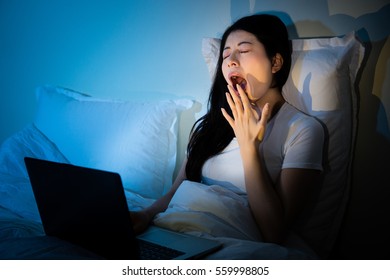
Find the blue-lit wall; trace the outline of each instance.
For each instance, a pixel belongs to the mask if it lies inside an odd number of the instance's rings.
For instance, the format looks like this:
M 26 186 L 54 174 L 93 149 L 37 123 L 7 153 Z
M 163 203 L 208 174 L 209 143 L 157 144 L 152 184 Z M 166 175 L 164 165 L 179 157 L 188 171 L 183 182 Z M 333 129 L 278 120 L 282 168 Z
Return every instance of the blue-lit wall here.
M 137 1 L 125 0 L 117 1 L 61 0 L 57 1 L 45 0 L 0 0 L 0 86 L 1 96 L 0 125 L 0 141 L 32 119 L 35 107 L 34 100 L 34 91 L 36 86 L 48 83 L 67 87 L 93 94 L 126 99 L 131 99 L 129 92 L 154 91 L 197 96 L 207 95 L 208 77 L 207 69 L 201 54 L 201 40 L 203 36 L 214 36 L 230 22 L 229 1 L 157 1 L 147 0 Z
M 46 84 L 59 85 L 98 96 L 131 99 L 144 92 L 159 92 L 196 97 L 201 103 L 206 100 L 210 83 L 208 72 L 201 53 L 201 38 L 219 36 L 226 26 L 239 17 L 261 11 L 280 11 L 288 15 L 285 19 L 294 22 L 294 37 L 312 37 L 341 35 L 353 30 L 358 30 L 367 44 L 369 55 L 365 62 L 359 85 L 360 93 L 360 106 L 358 136 L 354 161 L 353 188 L 346 225 L 343 231 L 340 253 L 348 257 L 374 254 L 372 242 L 379 243 L 388 238 L 389 232 L 382 229 L 389 224 L 389 218 L 381 219 L 383 213 L 390 213 L 389 207 L 390 193 L 389 189 L 390 145 L 389 121 L 390 117 L 390 0 L 235 0 L 141 0 L 137 1 L 127 0 L 116 1 L 106 0 L 89 1 L 85 0 L 0 0 L 0 142 L 33 120 L 35 108 L 35 86 Z

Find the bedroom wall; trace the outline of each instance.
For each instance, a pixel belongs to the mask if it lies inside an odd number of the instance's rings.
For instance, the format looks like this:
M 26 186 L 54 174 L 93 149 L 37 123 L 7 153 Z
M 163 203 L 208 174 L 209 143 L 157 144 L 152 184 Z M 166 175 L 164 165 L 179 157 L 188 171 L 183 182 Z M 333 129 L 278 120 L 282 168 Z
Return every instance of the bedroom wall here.
M 34 0 L 0 0 L 0 142 L 30 122 L 34 116 L 35 106 L 34 90 L 36 86 L 44 84 L 60 85 L 102 97 L 129 99 L 151 92 L 167 93 L 195 97 L 201 104 L 206 101 L 210 82 L 206 66 L 201 53 L 201 38 L 219 36 L 228 24 L 242 16 L 262 11 L 276 11 L 284 13 L 286 23 L 293 22 L 291 38 L 341 35 L 356 29 L 365 43 L 368 55 L 365 61 L 358 86 L 360 103 L 358 135 L 354 160 L 353 187 L 349 206 L 336 257 L 355 258 L 371 258 L 389 256 L 388 251 L 378 251 L 375 245 L 386 242 L 389 235 L 389 219 L 384 218 L 384 213 L 390 213 L 390 192 L 388 187 L 390 159 L 390 28 L 390 0 L 300 0 L 290 1 L 244 0 L 192 1 L 170 0 L 162 1 L 144 0 L 140 1 Z
M 0 37 L 1 105 L 0 118 L 1 124 L 0 141 L 30 121 L 34 112 L 34 91 L 36 86 L 46 84 L 60 85 L 99 96 L 127 99 L 131 99 L 133 95 L 148 91 L 205 97 L 209 82 L 204 62 L 200 50 L 202 36 L 213 36 L 230 22 L 229 1 L 182 1 L 178 0 L 162 1 L 145 0 L 141 1 L 120 0 L 116 1 L 60 0 L 56 1 L 44 0 L 0 0 Z

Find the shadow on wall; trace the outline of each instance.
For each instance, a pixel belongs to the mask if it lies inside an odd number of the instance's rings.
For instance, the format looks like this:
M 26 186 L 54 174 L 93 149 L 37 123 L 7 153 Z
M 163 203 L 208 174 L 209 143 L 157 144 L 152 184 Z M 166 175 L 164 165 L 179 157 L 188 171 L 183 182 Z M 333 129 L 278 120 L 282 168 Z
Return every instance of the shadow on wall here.
M 196 114 L 200 112 L 202 108 L 202 104 L 196 101 L 193 106 L 188 110 L 182 112 L 179 119 L 179 130 L 178 143 L 177 158 L 175 170 L 173 176 L 173 180 L 176 178 L 181 167 L 187 151 L 187 146 L 192 128 L 196 121 Z
M 390 3 L 376 12 L 362 15 L 356 18 L 343 14 L 328 15 L 328 3 L 324 0 L 320 3 L 314 3 L 321 8 L 315 10 L 318 21 L 301 21 L 294 23 L 287 13 L 275 11 L 264 11 L 257 2 L 254 7 L 250 8 L 250 1 L 244 2 L 236 0 L 231 0 L 231 18 L 235 20 L 246 15 L 262 12 L 272 13 L 280 17 L 288 27 L 291 39 L 299 38 L 297 30 L 302 30 L 305 26 L 305 37 L 338 36 L 355 30 L 366 49 L 365 59 L 361 68 L 357 81 L 358 102 L 359 110 L 357 136 L 353 163 L 351 195 L 344 222 L 333 257 L 337 259 L 390 259 L 390 243 L 387 239 L 390 235 L 390 220 L 387 216 L 390 211 L 390 191 L 388 187 L 390 159 L 390 130 L 386 110 L 390 109 L 389 104 L 383 104 L 381 99 L 373 94 L 373 88 L 379 57 L 384 58 L 383 53 L 387 54 L 386 60 L 390 62 L 389 51 L 384 51 L 385 46 L 390 47 L 386 42 L 390 34 Z M 385 82 L 383 78 L 379 86 L 382 90 Z M 381 92 L 382 97 L 389 94 L 389 92 Z
M 353 167 L 352 188 L 350 203 L 346 214 L 344 226 L 341 232 L 338 249 L 334 258 L 363 259 L 390 259 L 390 250 L 389 235 L 390 221 L 387 216 L 390 211 L 390 189 L 388 188 L 390 159 L 390 143 L 389 126 L 384 106 L 381 100 L 372 93 L 376 66 L 386 40 L 385 39 L 365 43 L 366 53 L 367 58 L 364 64 L 360 79 L 359 90 L 360 94 L 359 99 L 359 118 L 358 135 L 355 150 L 355 155 Z

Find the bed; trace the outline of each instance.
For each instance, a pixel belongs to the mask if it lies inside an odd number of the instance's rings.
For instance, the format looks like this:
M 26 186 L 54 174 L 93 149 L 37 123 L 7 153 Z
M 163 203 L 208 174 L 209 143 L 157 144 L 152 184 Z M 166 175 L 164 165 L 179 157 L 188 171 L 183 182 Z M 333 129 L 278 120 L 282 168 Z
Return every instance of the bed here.
M 139 98 L 129 101 L 96 98 L 92 95 L 57 86 L 44 85 L 36 88 L 37 110 L 34 120 L 2 143 L 0 147 L 0 259 L 100 259 L 100 257 L 84 249 L 59 239 L 45 235 L 42 226 L 23 160 L 27 156 L 117 172 L 121 175 L 128 204 L 129 210 L 139 210 L 149 205 L 168 190 L 185 153 L 185 144 L 195 117 L 195 108 L 199 102 L 196 98 L 179 97 L 170 95 Z M 284 246 L 263 242 L 260 234 L 252 219 L 245 196 L 227 190 L 217 185 L 210 186 L 185 180 L 172 200 L 167 210 L 155 217 L 154 224 L 173 230 L 217 240 L 223 244 L 221 249 L 206 256 L 205 259 L 308 259 L 327 258 L 336 239 L 348 198 L 350 185 L 349 176 L 356 132 L 357 104 L 356 79 L 364 54 L 364 49 L 353 32 L 340 37 L 303 39 L 293 40 L 293 62 L 290 77 L 282 92 L 287 101 L 305 113 L 315 116 L 324 126 L 327 137 L 325 160 L 324 183 L 318 187 L 319 194 L 301 232 L 292 233 Z M 219 38 L 204 38 L 201 49 L 212 78 L 218 53 Z

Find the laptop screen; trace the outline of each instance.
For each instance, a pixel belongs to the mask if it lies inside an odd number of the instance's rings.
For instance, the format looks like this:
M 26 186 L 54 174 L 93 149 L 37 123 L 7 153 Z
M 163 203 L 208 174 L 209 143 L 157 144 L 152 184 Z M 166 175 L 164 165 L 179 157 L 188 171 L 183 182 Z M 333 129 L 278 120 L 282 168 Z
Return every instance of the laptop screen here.
M 135 259 L 139 258 L 138 242 L 133 232 L 125 196 L 120 176 L 116 173 L 92 169 L 65 164 L 30 158 L 25 158 L 25 162 L 44 229 L 47 235 L 54 236 L 81 246 L 99 255 L 109 259 Z

